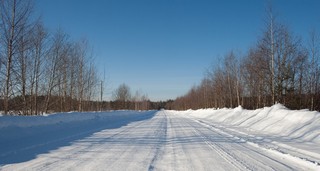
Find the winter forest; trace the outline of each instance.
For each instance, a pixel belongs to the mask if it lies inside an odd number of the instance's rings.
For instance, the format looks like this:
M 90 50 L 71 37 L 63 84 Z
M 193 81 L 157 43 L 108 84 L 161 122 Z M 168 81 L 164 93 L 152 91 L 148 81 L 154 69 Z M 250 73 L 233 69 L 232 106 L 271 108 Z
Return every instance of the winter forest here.
M 276 103 L 280 103 L 291 109 L 299 109 L 306 108 L 312 110 L 320 110 L 320 38 L 317 29 L 310 28 L 309 38 L 304 38 L 295 35 L 293 30 L 277 19 L 282 16 L 276 15 L 271 6 L 266 9 L 264 30 L 250 49 L 245 49 L 242 54 L 235 50 L 231 50 L 216 64 L 212 65 L 198 86 L 192 87 L 188 93 L 174 100 L 169 100 L 165 102 L 151 102 L 144 93 L 137 92 L 132 96 L 129 86 L 124 84 L 114 91 L 112 101 L 103 101 L 104 90 L 106 85 L 105 81 L 97 72 L 91 46 L 86 39 L 72 40 L 68 34 L 60 29 L 50 33 L 40 19 L 32 13 L 33 3 L 29 0 L 15 0 L 9 1 L 1 0 L 0 15 L 1 19 L 0 34 L 0 109 L 4 114 L 17 113 L 24 115 L 35 115 L 45 113 L 75 111 L 91 111 L 117 109 L 125 109 L 142 110 L 163 108 L 179 110 L 205 108 L 236 107 L 240 105 L 249 109 L 254 109 L 272 105 Z
M 25 115 L 46 113 L 55 111 L 92 110 L 88 103 L 95 95 L 97 80 L 98 79 L 93 60 L 90 55 L 90 46 L 86 40 L 70 40 L 68 34 L 60 29 L 52 33 L 48 32 L 39 17 L 34 17 L 32 13 L 33 5 L 32 1 L 26 0 L 16 0 L 10 1 L 2 0 L 0 9 L 1 13 L 1 37 L 0 47 L 1 53 L 0 64 L 1 99 L 0 108 L 6 114 L 13 112 Z
M 203 108 L 218 108 L 229 107 L 233 108 L 240 105 L 248 109 L 255 109 L 280 103 L 291 109 L 301 109 L 320 110 L 320 39 L 318 31 L 310 27 L 309 37 L 305 38 L 300 37 L 293 32 L 288 26 L 279 22 L 279 17 L 270 5 L 266 10 L 264 25 L 264 30 L 257 39 L 257 43 L 247 50 L 247 54 L 241 55 L 236 51 L 232 50 L 221 59 L 219 64 L 213 65 L 207 72 L 200 85 L 194 87 L 185 95 L 176 99 L 172 104 L 172 108 L 183 110 L 190 108 L 194 109 Z

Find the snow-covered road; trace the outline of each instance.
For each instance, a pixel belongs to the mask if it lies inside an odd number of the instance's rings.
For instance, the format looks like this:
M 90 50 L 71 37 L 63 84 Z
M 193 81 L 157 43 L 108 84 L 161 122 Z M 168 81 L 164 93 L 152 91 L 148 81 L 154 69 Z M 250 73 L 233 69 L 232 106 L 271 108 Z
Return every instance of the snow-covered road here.
M 304 160 L 300 158 L 285 154 L 273 149 L 267 148 L 268 146 L 259 144 L 259 137 L 256 140 L 250 141 L 232 133 L 204 121 L 178 114 L 172 111 L 158 111 L 150 112 L 142 118 L 127 123 L 121 126 L 109 127 L 104 128 L 101 123 L 89 122 L 83 125 L 87 128 L 86 131 L 91 133 L 81 136 L 81 131 L 80 127 L 75 129 L 80 131 L 71 133 L 79 136 L 68 143 L 62 143 L 55 148 L 44 153 L 40 152 L 34 157 L 22 162 L 15 163 L 13 162 L 2 163 L 0 170 L 113 170 L 166 170 L 249 170 L 320 170 L 319 166 L 309 161 Z M 60 141 L 64 142 L 71 137 L 71 134 L 63 134 L 49 142 L 56 143 Z M 15 155 L 9 151 L 0 155 L 0 160 Z M 27 146 L 32 149 L 42 146 L 51 145 L 42 143 Z M 23 156 L 23 149 L 16 149 Z

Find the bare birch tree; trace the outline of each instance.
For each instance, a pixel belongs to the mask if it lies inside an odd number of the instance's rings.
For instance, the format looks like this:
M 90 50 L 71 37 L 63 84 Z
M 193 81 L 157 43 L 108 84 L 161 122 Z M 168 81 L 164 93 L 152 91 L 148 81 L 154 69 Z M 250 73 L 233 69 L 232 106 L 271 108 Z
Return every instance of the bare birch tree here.
M 3 95 L 4 99 L 4 113 L 7 114 L 9 109 L 9 100 L 12 94 L 13 89 L 12 78 L 12 73 L 14 69 L 13 66 L 13 61 L 17 59 L 15 59 L 18 52 L 18 42 L 21 37 L 25 33 L 24 29 L 25 29 L 31 14 L 32 6 L 32 2 L 29 0 L 10 0 L 12 1 L 4 0 L 0 0 L 0 9 L 1 25 L 0 23 L 1 31 L 1 41 L 3 48 L 4 66 L 5 70 L 4 75 L 4 91 Z
M 47 85 L 46 91 L 46 97 L 44 109 L 43 111 L 46 113 L 48 112 L 51 98 L 53 90 L 57 87 L 59 87 L 60 82 L 58 72 L 57 72 L 62 63 L 61 60 L 64 50 L 67 37 L 65 33 L 60 30 L 59 29 L 55 35 L 54 35 L 51 48 L 50 47 L 50 51 L 47 56 L 47 67 L 46 65 L 47 71 L 46 81 Z
M 45 68 L 42 67 L 45 63 L 45 56 L 48 50 L 47 47 L 47 42 L 48 34 L 43 25 L 41 22 L 37 22 L 32 30 L 31 34 L 32 38 L 31 39 L 32 53 L 33 59 L 31 62 L 32 68 L 32 72 L 30 76 L 31 87 L 30 88 L 30 109 L 32 114 L 39 114 L 39 105 L 38 101 L 40 82 L 44 72 Z
M 319 91 L 320 71 L 320 63 L 319 65 L 320 59 L 320 38 L 318 34 L 317 34 L 315 30 L 314 29 L 311 33 L 310 31 L 309 50 L 309 64 L 308 83 L 308 89 L 310 96 L 310 101 L 311 99 L 310 106 L 310 110 L 314 110 L 315 106 L 315 96 L 317 91 Z

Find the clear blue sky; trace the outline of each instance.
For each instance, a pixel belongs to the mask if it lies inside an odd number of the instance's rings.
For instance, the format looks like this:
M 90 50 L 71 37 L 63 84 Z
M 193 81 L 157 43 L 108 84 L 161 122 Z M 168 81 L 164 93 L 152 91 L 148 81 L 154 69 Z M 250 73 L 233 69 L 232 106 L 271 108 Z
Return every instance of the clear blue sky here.
M 94 49 L 94 55 L 101 77 L 106 70 L 107 88 L 106 100 L 111 98 L 111 92 L 121 84 L 125 83 L 130 86 L 133 92 L 139 90 L 147 94 L 151 100 L 161 100 L 174 99 L 178 96 L 183 95 L 194 85 L 199 84 L 207 67 L 217 62 L 219 58 L 231 50 L 236 50 L 244 53 L 256 42 L 264 27 L 264 21 L 266 1 L 261 0 L 132 0 L 36 0 L 35 12 L 41 15 L 42 19 L 49 30 L 53 31 L 62 27 L 73 39 L 87 38 Z M 287 24 L 294 33 L 305 38 L 309 31 L 314 28 L 320 32 L 320 0 L 277 0 L 272 3 L 278 15 L 278 20 Z

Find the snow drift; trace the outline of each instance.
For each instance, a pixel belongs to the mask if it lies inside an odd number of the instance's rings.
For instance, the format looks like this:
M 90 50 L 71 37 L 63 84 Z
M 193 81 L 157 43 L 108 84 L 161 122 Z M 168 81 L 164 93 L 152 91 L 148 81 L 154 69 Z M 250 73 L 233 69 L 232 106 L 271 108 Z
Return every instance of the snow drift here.
M 82 139 L 102 130 L 109 129 L 116 129 L 124 126 L 136 121 L 147 120 L 151 118 L 155 115 L 156 111 L 146 111 L 142 112 L 132 111 L 112 111 L 108 112 L 85 112 L 81 113 L 77 112 L 54 114 L 46 116 L 0 116 L 0 165 L 24 162 L 34 159 L 40 154 L 50 153 L 50 151 L 57 149 L 63 146 L 67 146 L 73 143 L 74 141 Z
M 285 137 L 291 140 L 299 141 L 304 142 L 309 142 L 320 143 L 320 113 L 315 111 L 303 110 L 290 110 L 280 104 L 277 104 L 271 107 L 265 107 L 261 109 L 253 110 L 245 110 L 240 106 L 236 108 L 232 109 L 222 108 L 224 109 L 208 109 L 190 110 L 177 112 L 180 114 L 183 114 L 194 117 L 204 119 L 224 125 L 233 126 L 240 128 L 242 128 L 248 132 L 265 136 Z
M 131 111 L 127 111 L 123 110 L 125 111 L 120 111 L 98 112 L 77 112 L 59 113 L 47 115 L 29 116 L 1 116 L 0 114 L 0 130 L 1 128 L 10 127 L 30 127 L 46 125 L 50 125 L 66 123 L 77 122 L 101 119 L 99 120 L 114 119 L 112 120 L 117 119 L 117 120 L 122 119 L 126 119 L 126 117 L 130 116 L 130 117 L 134 116 L 139 115 L 144 112 Z

